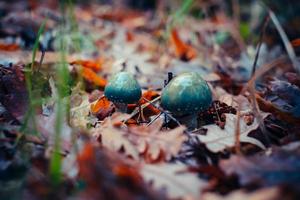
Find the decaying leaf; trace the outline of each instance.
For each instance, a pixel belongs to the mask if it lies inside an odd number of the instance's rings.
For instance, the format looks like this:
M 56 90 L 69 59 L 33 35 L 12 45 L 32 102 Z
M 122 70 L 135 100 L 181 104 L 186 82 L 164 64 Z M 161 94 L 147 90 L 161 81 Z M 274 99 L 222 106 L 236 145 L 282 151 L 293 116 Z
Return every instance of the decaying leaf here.
M 254 192 L 248 193 L 242 190 L 239 190 L 231 193 L 225 196 L 220 195 L 212 193 L 207 193 L 202 196 L 202 200 L 273 200 L 278 198 L 279 192 L 280 192 L 278 188 L 265 188 L 267 189 L 262 189 Z
M 81 99 L 81 103 L 77 106 L 71 108 L 71 121 L 70 121 L 73 127 L 77 127 L 82 129 L 86 129 L 87 128 L 87 124 L 90 122 L 88 118 L 89 114 L 89 108 L 90 104 L 87 95 L 83 95 L 81 96 L 77 97 Z
M 102 145 L 107 148 L 114 151 L 119 151 L 123 150 L 125 154 L 133 158 L 134 159 L 138 160 L 139 156 L 138 150 L 137 149 L 126 136 L 126 130 L 120 129 L 122 128 L 117 128 L 114 124 L 127 118 L 129 116 L 126 114 L 120 114 L 116 113 L 111 117 L 109 117 L 105 119 L 102 126 L 95 128 L 91 131 L 101 142 Z
M 99 87 L 104 88 L 107 82 L 106 80 L 97 75 L 97 73 L 95 73 L 92 69 L 86 68 L 82 68 L 82 75 L 85 80 L 94 84 Z
M 204 129 L 208 129 L 206 135 L 200 135 L 196 136 L 201 140 L 199 141 L 203 142 L 210 151 L 215 152 L 223 151 L 225 149 L 229 147 L 233 147 L 235 144 L 235 132 L 237 116 L 232 114 L 225 114 L 226 116 L 226 123 L 224 129 L 222 129 L 218 126 L 214 124 L 213 125 L 209 125 L 203 126 Z M 253 122 L 252 124 L 248 126 L 244 120 L 240 120 L 240 142 L 244 142 L 253 144 L 258 146 L 263 149 L 265 149 L 265 146 L 258 140 L 254 138 L 248 136 L 248 134 L 252 131 L 257 129 L 259 125 L 259 124 L 256 118 Z M 263 118 L 265 118 L 268 114 L 264 113 Z
M 184 43 L 179 36 L 176 30 L 174 28 L 171 33 L 171 42 L 175 49 L 176 56 L 179 58 L 184 61 L 188 61 L 196 57 L 197 53 L 195 49 L 190 45 Z
M 111 102 L 104 96 L 102 96 L 102 97 L 98 99 L 96 103 L 92 104 L 91 103 L 90 109 L 92 114 L 98 117 L 99 120 L 103 120 L 104 118 L 109 116 L 113 111 L 114 110 L 114 106 L 112 102 Z
M 287 150 L 277 149 L 272 149 L 271 153 L 261 154 L 263 155 L 258 154 L 249 157 L 233 156 L 228 160 L 223 160 L 219 163 L 221 168 L 227 175 L 234 174 L 238 175 L 239 179 L 241 185 L 254 184 L 262 186 L 268 186 L 284 184 L 291 183 L 296 185 L 294 186 L 299 188 L 300 178 L 300 174 L 298 173 L 300 169 L 300 152 Z
M 120 127 L 120 122 L 124 120 L 130 116 L 126 114 L 122 114 L 116 113 L 111 117 L 105 119 L 101 126 L 93 129 L 92 132 L 101 142 L 103 146 L 107 148 L 112 150 L 117 151 L 123 150 L 126 155 L 130 156 L 135 159 L 138 159 L 140 154 L 144 156 L 144 157 L 147 162 L 151 162 L 165 160 L 170 160 L 172 156 L 176 156 L 180 150 L 183 142 L 187 139 L 183 132 L 185 129 L 185 127 L 181 126 L 171 130 L 167 131 L 160 131 L 163 121 L 158 120 L 150 126 L 142 126 Z
M 84 60 L 76 60 L 70 63 L 73 65 L 81 65 L 83 67 L 91 69 L 96 72 L 100 71 L 102 67 L 101 66 L 103 62 L 103 60 L 96 61 Z
M 159 93 L 155 91 L 151 90 L 148 90 L 142 94 L 142 98 L 139 100 L 139 104 L 141 105 L 145 104 L 159 96 Z M 150 104 L 148 106 L 144 108 L 142 112 L 143 112 L 144 116 L 146 115 L 146 117 L 156 115 L 160 113 L 160 110 L 158 109 L 154 106 Z M 138 105 L 136 104 L 129 104 L 128 107 L 129 109 L 133 109 Z
M 37 128 L 40 133 L 46 138 L 47 138 L 50 149 L 55 143 L 55 129 L 52 127 L 55 127 L 56 119 L 56 111 L 57 107 L 55 107 L 52 113 L 48 116 L 39 115 L 37 118 Z M 72 130 L 70 126 L 68 125 L 66 117 L 64 117 L 62 124 L 61 133 L 60 137 L 61 149 L 66 152 L 69 152 L 71 148 L 72 144 Z
M 140 153 L 144 155 L 145 159 L 149 162 L 158 161 L 159 159 L 166 160 L 170 160 L 172 156 L 176 156 L 180 150 L 183 142 L 188 138 L 183 134 L 185 127 L 181 126 L 171 130 L 165 131 L 160 130 L 162 126 L 163 122 L 162 120 L 158 120 L 149 127 L 143 126 L 134 126 L 130 127 L 130 137 L 135 145 L 138 147 Z
M 184 165 L 180 164 L 165 164 L 153 165 L 145 164 L 141 166 L 141 173 L 145 181 L 151 183 L 154 188 L 158 190 L 165 190 L 170 198 L 184 198 L 199 199 L 202 190 L 207 186 L 206 182 L 198 178 L 192 173 L 187 171 L 187 169 Z
M 157 199 L 159 200 L 166 199 L 164 196 L 156 194 L 154 191 L 150 190 L 144 182 L 138 170 L 138 166 L 130 165 L 123 161 L 119 159 L 120 158 L 111 152 L 106 151 L 91 143 L 86 143 L 83 149 L 80 153 L 77 158 L 79 170 L 79 177 L 86 185 L 84 190 L 80 190 L 78 195 L 76 199 L 84 200 L 89 199 L 140 199 L 141 197 L 146 200 L 150 200 Z
M 28 95 L 25 84 L 25 77 L 23 72 L 22 71 L 23 66 L 16 65 L 14 66 L 13 66 L 9 69 L 5 69 L 4 67 L 0 66 L 0 101 L 1 103 L 10 114 L 17 119 L 22 120 L 23 116 L 27 111 L 28 107 Z

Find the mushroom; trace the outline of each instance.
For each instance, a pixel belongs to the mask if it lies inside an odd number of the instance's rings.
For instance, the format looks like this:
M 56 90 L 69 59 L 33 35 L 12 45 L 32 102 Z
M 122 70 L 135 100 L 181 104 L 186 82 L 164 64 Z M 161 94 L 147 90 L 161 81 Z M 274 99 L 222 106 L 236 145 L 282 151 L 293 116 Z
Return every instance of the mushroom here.
M 206 81 L 202 79 L 198 73 L 194 72 L 187 72 L 189 73 L 184 73 L 172 79 L 164 89 L 163 89 L 161 97 L 161 104 L 163 108 L 171 112 L 181 123 L 186 125 L 190 131 L 198 127 L 198 122 L 197 117 L 198 113 L 207 109 L 211 105 L 212 101 L 212 94 L 210 89 Z
M 130 104 L 138 102 L 141 97 L 141 88 L 137 81 L 133 76 L 133 75 L 127 72 L 119 72 L 112 76 L 105 88 L 104 94 L 109 100 L 113 102 L 119 111 L 122 112 L 126 113 L 127 111 L 127 104 Z

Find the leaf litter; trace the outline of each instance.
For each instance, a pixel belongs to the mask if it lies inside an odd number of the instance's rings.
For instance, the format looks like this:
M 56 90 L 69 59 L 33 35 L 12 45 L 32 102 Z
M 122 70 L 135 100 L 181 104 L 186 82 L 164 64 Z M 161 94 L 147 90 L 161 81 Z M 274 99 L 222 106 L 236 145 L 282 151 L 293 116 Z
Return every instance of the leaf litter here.
M 232 3 L 217 1 L 143 1 L 139 3 L 127 1 L 101 3 L 46 0 L 42 2 L 24 1 L 16 3 L 1 2 L 0 31 L 0 149 L 0 165 L 1 199 L 187 199 L 296 199 L 299 195 L 299 121 L 300 83 L 298 65 L 300 30 L 292 22 L 299 20 L 299 15 L 293 11 L 299 7 L 298 3 L 284 3 L 267 1 L 261 2 L 232 1 Z M 159 101 L 165 87 L 173 78 L 185 72 L 198 72 L 208 84 L 213 96 L 209 107 L 194 114 L 197 124 L 196 129 L 190 130 L 181 123 L 180 115 L 164 109 Z M 139 101 L 125 105 L 127 113 L 119 113 L 118 104 L 105 97 L 104 90 L 112 75 L 121 71 L 130 72 L 141 86 L 142 95 Z M 44 23 L 44 33 L 38 33 Z

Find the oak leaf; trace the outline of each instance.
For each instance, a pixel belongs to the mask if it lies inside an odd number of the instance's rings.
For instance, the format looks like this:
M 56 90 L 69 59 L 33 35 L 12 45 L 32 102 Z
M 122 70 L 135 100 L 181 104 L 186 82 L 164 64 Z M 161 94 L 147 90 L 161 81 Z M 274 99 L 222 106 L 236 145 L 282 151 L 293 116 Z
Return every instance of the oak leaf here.
M 130 131 L 131 135 L 130 136 L 135 144 L 138 146 L 139 152 L 145 156 L 146 161 L 150 162 L 162 160 L 171 160 L 172 156 L 176 156 L 179 152 L 183 143 L 187 138 L 183 133 L 185 129 L 185 126 L 180 126 L 174 129 L 166 131 L 161 131 L 161 126 L 162 128 L 163 121 L 159 119 L 151 125 L 147 127 L 145 126 L 134 126 L 130 127 Z
M 225 149 L 229 147 L 233 147 L 235 144 L 235 132 L 237 116 L 232 114 L 225 114 L 226 116 L 226 123 L 224 129 L 222 129 L 218 126 L 214 124 L 212 125 L 207 125 L 202 127 L 208 130 L 207 131 L 206 135 L 199 135 L 197 136 L 201 142 L 203 142 L 210 151 L 215 152 L 223 151 Z M 241 119 L 240 122 L 240 142 L 245 142 L 253 144 L 258 146 L 263 149 L 265 149 L 265 146 L 258 140 L 254 138 L 248 136 L 248 135 L 251 131 L 256 130 L 259 126 L 258 119 L 257 121 L 256 117 L 251 125 L 247 125 L 245 121 Z M 264 113 L 262 118 L 265 118 L 268 114 Z
M 131 157 L 136 160 L 138 160 L 139 156 L 139 155 L 138 151 L 136 147 L 126 136 L 126 130 L 114 126 L 114 124 L 120 122 L 118 121 L 122 121 L 128 117 L 129 115 L 126 114 L 114 113 L 114 115 L 110 117 L 107 117 L 103 122 L 101 126 L 97 127 L 92 130 L 93 135 L 99 139 L 97 140 L 100 140 L 102 145 L 108 149 L 115 151 L 119 151 L 123 150 L 125 154 Z
M 152 184 L 153 187 L 158 190 L 166 190 L 167 195 L 171 198 L 179 198 L 188 197 L 194 199 L 199 199 L 202 190 L 207 186 L 206 182 L 205 182 L 198 178 L 194 173 L 188 172 L 185 166 L 181 164 L 164 164 L 154 165 L 146 164 L 141 167 L 141 173 L 145 181 Z

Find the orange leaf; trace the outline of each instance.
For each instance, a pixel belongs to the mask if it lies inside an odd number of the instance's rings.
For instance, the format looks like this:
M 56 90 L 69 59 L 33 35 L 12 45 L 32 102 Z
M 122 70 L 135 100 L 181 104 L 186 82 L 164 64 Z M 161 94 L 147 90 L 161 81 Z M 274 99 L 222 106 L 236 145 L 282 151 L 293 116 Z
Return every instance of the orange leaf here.
M 92 114 L 97 116 L 98 118 L 98 119 L 102 120 L 106 117 L 108 116 L 113 112 L 114 108 L 113 103 L 108 100 L 105 96 L 104 96 L 100 98 L 96 103 L 91 105 L 90 108 Z
M 95 160 L 95 156 L 94 147 L 92 144 L 93 143 L 86 143 L 84 147 L 82 152 L 79 154 L 77 158 L 79 166 L 79 176 L 83 178 L 87 181 L 92 182 L 93 180 L 93 175 L 91 172 L 90 165 L 86 165 L 86 163 L 90 163 L 94 161 Z
M 129 165 L 121 164 L 120 165 L 116 165 L 113 167 L 113 171 L 115 175 L 119 177 L 128 178 L 133 181 L 137 183 L 140 183 L 142 181 L 141 177 L 136 169 L 137 168 L 130 167 Z
M 154 99 L 160 95 L 155 91 L 149 90 L 145 92 L 144 92 L 141 99 L 140 98 L 139 103 L 141 105 L 149 102 L 143 99 L 146 99 L 150 101 Z M 147 113 L 145 114 L 151 116 L 154 115 L 159 114 L 160 111 L 152 105 L 151 104 L 149 105 L 144 109 L 144 113 Z M 138 104 L 128 104 L 128 109 L 133 110 Z
M 107 83 L 108 82 L 104 79 L 100 77 L 92 70 L 88 68 L 82 68 L 82 74 L 83 78 L 90 82 L 94 83 L 97 86 L 104 88 Z
M 107 109 L 113 104 L 104 96 L 100 98 L 96 103 L 91 105 L 91 110 L 92 114 L 96 114 L 102 109 Z
M 91 69 L 96 72 L 100 71 L 102 67 L 101 67 L 103 63 L 103 59 L 99 59 L 99 60 L 95 62 L 96 61 L 84 60 L 78 60 L 71 62 L 71 65 L 77 64 L 75 65 L 81 65 L 83 67 Z
M 128 31 L 126 33 L 126 41 L 128 42 L 132 42 L 134 40 L 134 36 L 132 32 Z
M 143 94 L 143 98 L 140 100 L 140 104 L 142 104 L 149 103 L 145 100 L 143 99 L 146 99 L 150 101 L 154 99 L 160 95 L 155 91 L 149 90 L 147 91 Z M 160 113 L 160 111 L 152 105 L 151 104 L 147 106 L 146 109 L 153 113 L 155 115 Z
M 0 50 L 9 51 L 15 51 L 20 49 L 19 45 L 17 44 L 4 44 L 0 43 Z
M 187 44 L 182 41 L 177 32 L 176 29 L 173 29 L 171 33 L 171 37 L 170 39 L 171 43 L 174 47 L 175 49 L 175 53 L 177 57 L 181 59 L 181 60 L 188 61 L 196 57 L 196 51 L 192 46 Z
M 291 41 L 292 46 L 295 47 L 299 47 L 300 45 L 300 38 L 298 38 L 296 39 Z

